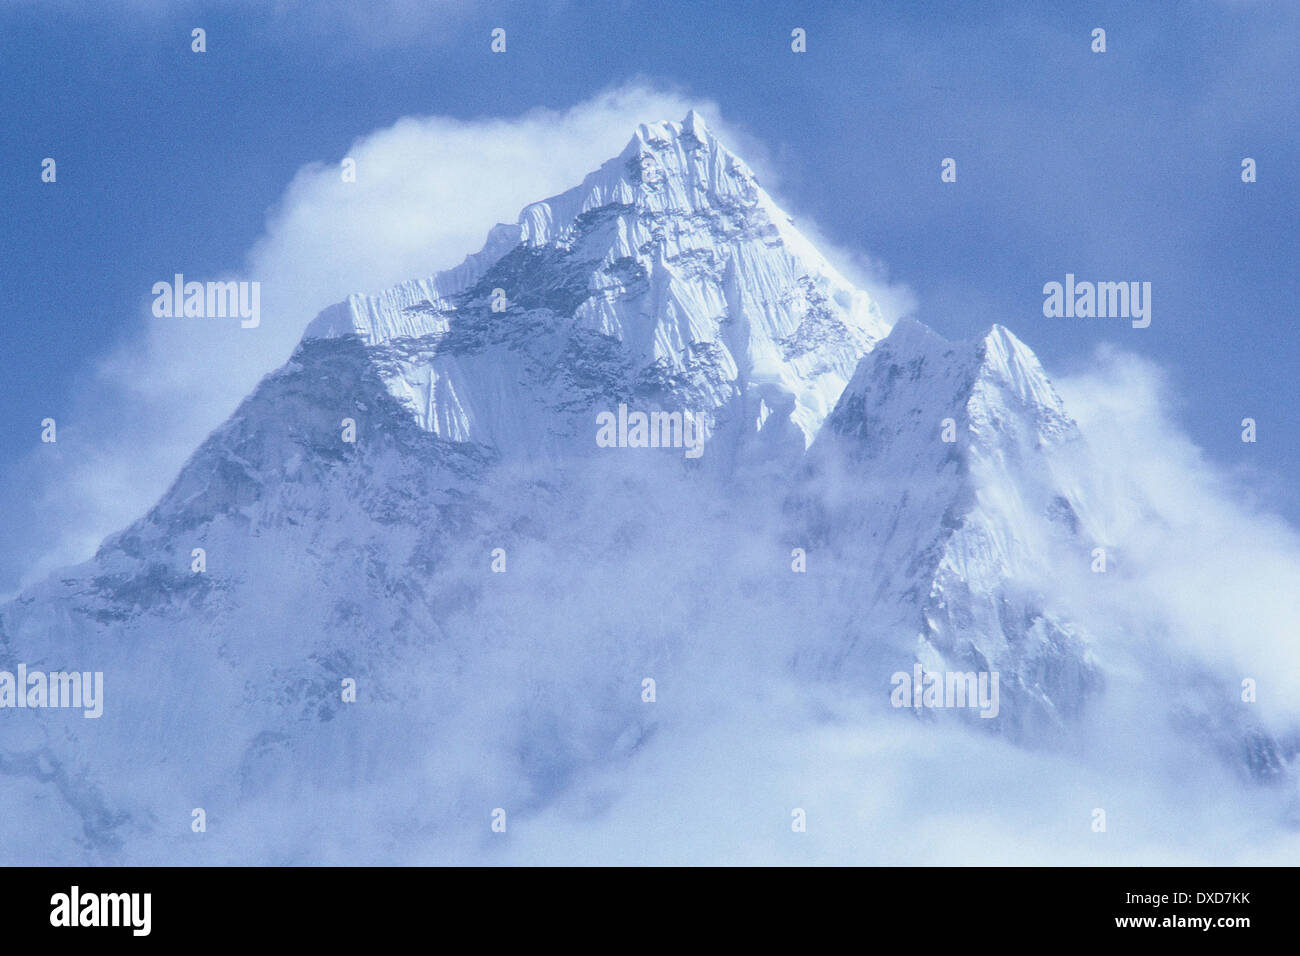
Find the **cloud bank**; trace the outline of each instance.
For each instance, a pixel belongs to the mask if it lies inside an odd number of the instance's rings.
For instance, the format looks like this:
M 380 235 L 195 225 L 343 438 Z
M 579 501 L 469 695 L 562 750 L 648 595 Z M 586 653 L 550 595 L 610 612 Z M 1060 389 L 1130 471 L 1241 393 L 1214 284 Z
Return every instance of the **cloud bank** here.
M 1106 345 L 1095 352 L 1086 369 L 1056 379 L 1057 389 L 1086 437 L 1094 463 L 1090 480 L 1108 492 L 1108 500 L 1141 503 L 1100 516 L 1118 561 L 1119 588 L 1108 600 L 1092 589 L 1081 601 L 1111 600 L 1132 626 L 1140 620 L 1161 627 L 1174 649 L 1205 661 L 1233 684 L 1250 677 L 1260 685 L 1259 710 L 1270 717 L 1300 712 L 1300 645 L 1295 628 L 1300 619 L 1300 535 L 1284 520 L 1259 508 L 1250 487 L 1250 470 L 1230 473 L 1210 461 L 1176 424 L 1179 402 L 1165 373 L 1151 361 Z M 1243 456 L 1254 446 L 1243 442 Z

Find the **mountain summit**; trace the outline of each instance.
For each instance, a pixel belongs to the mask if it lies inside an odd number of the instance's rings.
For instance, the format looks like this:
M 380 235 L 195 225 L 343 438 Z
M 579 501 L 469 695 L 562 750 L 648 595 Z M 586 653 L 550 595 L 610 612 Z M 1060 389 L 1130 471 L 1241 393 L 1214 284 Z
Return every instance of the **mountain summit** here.
M 623 151 L 570 190 L 523 208 L 517 224 L 494 227 L 483 249 L 456 268 L 373 296 L 355 296 L 322 314 L 307 330 L 306 339 L 356 335 L 364 342 L 391 393 L 410 409 L 420 427 L 443 437 L 482 444 L 507 455 L 552 452 L 588 427 L 592 410 L 625 400 L 665 409 L 690 409 L 714 421 L 714 438 L 736 446 L 787 431 L 809 444 L 860 360 L 889 329 L 874 301 L 853 286 L 797 231 L 745 164 L 715 139 L 694 111 L 681 123 L 642 124 Z
M 678 761 L 727 710 L 816 711 L 819 721 L 901 728 L 944 718 L 923 693 L 898 694 L 898 676 L 953 675 L 1000 697 L 953 713 L 948 732 L 990 731 L 1014 747 L 1086 749 L 1124 687 L 1155 679 L 1172 689 L 1155 703 L 1138 693 L 1145 721 L 1188 727 L 1188 754 L 1210 749 L 1256 779 L 1288 780 L 1297 747 L 1215 707 L 1233 682 L 1162 651 L 1157 627 L 1126 615 L 1104 589 L 1133 575 L 1092 573 L 1110 513 L 1141 500 L 1093 478 L 1087 443 L 1030 349 L 1001 325 L 972 343 L 950 343 L 914 320 L 890 324 L 796 229 L 741 162 L 691 112 L 683 122 L 641 125 L 624 150 L 565 193 L 531 204 L 456 268 L 332 306 L 311 323 L 298 347 L 196 451 L 158 504 L 94 555 L 0 608 L 0 671 L 103 673 L 102 717 L 42 706 L 0 712 L 0 769 L 6 780 L 0 851 L 6 862 L 431 862 L 482 858 L 483 821 L 498 808 L 526 822 L 561 804 L 598 818 L 645 779 L 671 791 Z M 665 440 L 596 441 L 602 414 L 634 436 L 638 414 Z M 699 460 L 667 447 L 689 419 L 706 438 Z M 770 807 L 728 816 L 739 840 L 763 830 Z M 712 746 L 742 752 L 754 741 L 720 737 Z

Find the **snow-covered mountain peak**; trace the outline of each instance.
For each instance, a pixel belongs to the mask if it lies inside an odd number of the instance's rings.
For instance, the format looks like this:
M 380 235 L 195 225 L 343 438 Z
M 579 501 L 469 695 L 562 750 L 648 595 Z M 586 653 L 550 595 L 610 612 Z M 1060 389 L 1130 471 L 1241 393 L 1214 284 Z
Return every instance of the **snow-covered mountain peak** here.
M 811 453 L 809 485 L 801 500 L 819 502 L 810 513 L 813 528 L 824 528 L 839 563 L 860 572 L 873 586 L 861 600 L 856 619 L 877 621 L 883 640 L 857 659 L 830 657 L 831 668 L 870 675 L 909 669 L 915 659 L 928 669 L 1001 671 L 1006 712 L 995 728 L 1016 738 L 1052 734 L 1080 713 L 1099 680 L 1086 639 L 1036 583 L 1047 581 L 1059 556 L 1087 555 L 1083 510 L 1072 471 L 1077 431 L 1035 355 L 1002 325 L 973 340 L 952 343 L 916 320 L 902 320 L 860 365 Z
M 1062 402 L 1036 356 L 1026 345 L 1005 327 L 995 324 L 980 341 L 978 347 L 981 362 L 980 373 L 973 396 L 987 409 L 991 402 L 1005 406 L 1013 404 L 1024 410 L 1032 411 L 1035 423 L 1047 434 L 1057 436 L 1074 429 Z
M 683 121 L 641 124 L 622 151 L 570 190 L 525 206 L 516 225 L 495 226 L 483 249 L 453 269 L 370 296 L 355 296 L 327 310 L 310 325 L 303 342 L 354 334 L 363 342 L 394 397 L 406 404 L 421 427 L 451 440 L 476 442 L 508 452 L 553 453 L 589 430 L 590 413 L 634 401 L 652 408 L 691 410 L 713 421 L 709 431 L 732 445 L 764 431 L 766 455 L 776 446 L 801 452 L 812 440 L 859 361 L 890 328 L 875 303 L 834 268 L 759 185 L 751 169 L 719 142 L 694 110 Z
M 753 209 L 765 197 L 751 168 L 713 136 L 698 113 L 692 111 L 681 123 L 664 121 L 639 125 L 621 153 L 584 177 L 581 183 L 570 190 L 526 206 L 519 217 L 524 242 L 535 245 L 564 240 L 579 218 L 595 210 L 614 205 L 633 207 L 641 213 L 662 216 L 687 216 L 709 211 L 736 211 Z
M 1007 438 L 1008 429 L 1027 430 L 1020 437 L 1034 444 L 1070 436 L 1077 431 L 1036 355 L 1003 325 L 993 325 L 985 335 L 971 341 L 950 342 L 916 319 L 901 319 L 872 355 L 861 362 L 845 392 L 844 407 L 857 408 L 869 393 L 872 403 L 886 402 L 892 407 L 887 417 L 895 422 L 902 405 L 907 405 L 912 417 L 928 429 L 934 422 L 949 418 L 978 444 L 995 444 Z M 852 427 L 857 414 L 837 412 L 841 427 Z

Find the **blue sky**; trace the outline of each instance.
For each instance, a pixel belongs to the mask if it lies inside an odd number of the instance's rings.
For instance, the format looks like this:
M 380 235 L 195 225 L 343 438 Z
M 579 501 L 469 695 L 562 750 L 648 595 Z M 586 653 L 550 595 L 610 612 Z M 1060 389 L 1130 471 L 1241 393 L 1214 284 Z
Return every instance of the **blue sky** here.
M 562 111 L 629 82 L 712 106 L 761 147 L 755 166 L 775 172 L 777 197 L 840 248 L 871 256 L 912 291 L 918 317 L 948 337 L 969 337 L 1000 321 L 1029 343 L 1053 374 L 1085 372 L 1102 342 L 1136 353 L 1165 369 L 1174 407 L 1165 410 L 1237 483 L 1233 490 L 1298 523 L 1300 332 L 1296 328 L 1300 141 L 1300 5 L 1240 2 L 997 4 L 676 2 L 590 4 L 320 3 L 0 2 L 0 224 L 4 414 L 0 418 L 0 487 L 7 516 L 0 534 L 0 594 L 9 592 L 43 552 L 54 510 L 75 508 L 62 472 L 77 453 L 62 437 L 89 428 L 127 448 L 150 433 L 136 406 L 88 399 L 110 356 L 130 351 L 145 325 L 151 284 L 178 271 L 205 278 L 243 269 L 304 165 L 337 162 L 360 138 L 409 116 L 513 118 L 539 106 Z M 1150 281 L 1153 291 L 1152 327 L 1137 331 L 1120 319 L 1045 319 L 1041 287 L 1071 271 L 1082 279 Z M 56 417 L 62 439 L 56 456 L 39 447 L 40 420 Z M 958 162 L 958 183 L 941 184 L 938 163 L 950 155 Z M 1258 183 L 1242 184 L 1239 164 L 1246 155 L 1258 162 Z M 58 162 L 58 183 L 40 182 L 40 162 L 48 155 Z M 1258 443 L 1239 441 L 1243 417 L 1259 420 Z M 206 28 L 208 53 L 190 53 L 190 29 Z M 790 52 L 790 29 L 807 29 L 808 53 Z M 489 32 L 507 29 L 507 53 L 489 52 Z M 1107 53 L 1090 52 L 1092 28 L 1107 30 Z M 523 146 L 515 158 L 523 165 L 550 161 Z M 174 385 L 176 402 L 190 401 L 183 379 Z M 284 359 L 271 349 L 264 370 Z

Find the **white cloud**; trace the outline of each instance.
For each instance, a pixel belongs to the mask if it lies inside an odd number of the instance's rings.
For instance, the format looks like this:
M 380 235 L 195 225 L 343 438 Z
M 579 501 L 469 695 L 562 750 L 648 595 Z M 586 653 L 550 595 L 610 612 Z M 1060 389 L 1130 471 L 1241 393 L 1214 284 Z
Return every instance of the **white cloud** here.
M 1130 628 L 1143 621 L 1165 630 L 1172 647 L 1205 662 L 1232 686 L 1249 676 L 1260 682 L 1259 710 L 1265 714 L 1293 714 L 1300 710 L 1300 647 L 1295 628 L 1300 619 L 1300 535 L 1282 519 L 1256 508 L 1249 488 L 1240 478 L 1209 461 L 1176 424 L 1178 401 L 1165 374 L 1151 362 L 1108 346 L 1098 350 L 1086 370 L 1057 380 L 1058 390 L 1086 437 L 1094 459 L 1093 481 L 1109 485 L 1112 501 L 1142 501 L 1142 506 L 1104 515 L 1108 543 L 1116 548 L 1128 573 L 1115 599 Z

